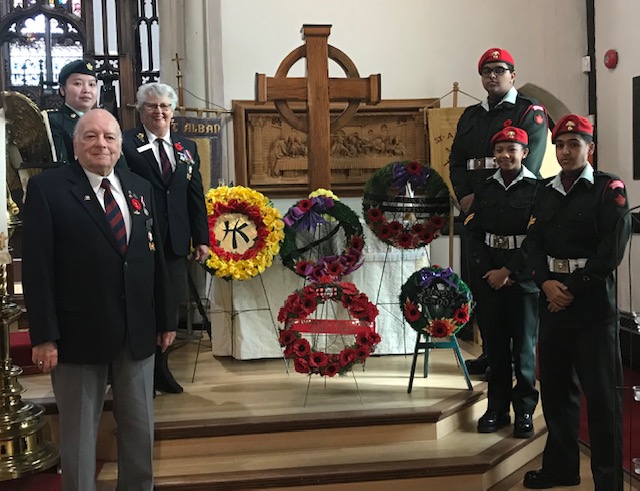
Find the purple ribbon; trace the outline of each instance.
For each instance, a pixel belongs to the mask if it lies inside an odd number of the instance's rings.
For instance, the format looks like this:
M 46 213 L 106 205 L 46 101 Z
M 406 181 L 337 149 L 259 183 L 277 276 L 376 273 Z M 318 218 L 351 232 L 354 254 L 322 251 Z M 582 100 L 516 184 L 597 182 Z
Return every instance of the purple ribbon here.
M 310 199 L 311 207 L 307 212 L 303 210 L 297 205 L 291 208 L 283 220 L 286 225 L 290 227 L 297 223 L 296 228 L 308 231 L 314 233 L 318 225 L 324 224 L 328 223 L 322 216 L 328 209 L 334 206 L 334 202 L 332 198 L 319 196 Z
M 451 278 L 454 273 L 450 268 L 446 268 L 439 272 L 437 272 L 429 268 L 423 268 L 420 273 L 419 285 L 424 288 L 428 287 L 436 280 L 440 280 L 446 284 L 450 285 L 452 288 L 457 289 L 456 285 Z
M 392 168 L 393 178 L 393 187 L 403 190 L 409 181 L 413 187 L 424 187 L 425 180 L 427 179 L 431 172 L 430 168 L 423 165 L 420 166 L 420 174 L 412 174 L 408 172 L 407 165 L 399 164 L 394 164 Z

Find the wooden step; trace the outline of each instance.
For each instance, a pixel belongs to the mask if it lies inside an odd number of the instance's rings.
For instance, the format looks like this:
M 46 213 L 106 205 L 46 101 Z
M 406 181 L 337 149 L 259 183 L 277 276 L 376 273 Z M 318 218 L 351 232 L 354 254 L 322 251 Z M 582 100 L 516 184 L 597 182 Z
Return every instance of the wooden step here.
M 436 440 L 426 428 L 434 424 L 395 425 L 283 432 L 271 435 L 270 441 L 262 435 L 232 436 L 158 442 L 154 471 L 157 489 L 265 489 L 336 484 L 341 490 L 362 482 L 390 485 L 390 481 L 403 481 L 405 485 L 446 485 L 456 489 L 487 489 L 540 453 L 544 445 L 545 433 L 543 418 L 536 418 L 537 433 L 534 438 L 526 440 L 512 438 L 510 427 L 493 434 L 477 434 L 474 421 Z M 105 463 L 99 478 L 102 483 L 115 485 L 116 463 Z

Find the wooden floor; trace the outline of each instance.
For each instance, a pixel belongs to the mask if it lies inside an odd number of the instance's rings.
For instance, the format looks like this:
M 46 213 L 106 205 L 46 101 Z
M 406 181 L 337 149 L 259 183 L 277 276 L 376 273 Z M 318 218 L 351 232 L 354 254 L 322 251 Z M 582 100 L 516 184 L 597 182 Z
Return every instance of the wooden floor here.
M 154 472 L 158 479 L 228 471 L 230 467 L 239 467 L 247 473 L 274 467 L 282 469 L 315 465 L 319 460 L 328 468 L 375 461 L 384 455 L 385 461 L 401 463 L 418 457 L 440 461 L 467 456 L 470 461 L 506 445 L 526 445 L 531 442 L 513 439 L 510 427 L 493 434 L 478 434 L 475 427 L 477 419 L 486 409 L 486 383 L 476 378 L 473 382 L 473 390 L 469 391 L 451 350 L 436 350 L 432 352 L 428 378 L 421 378 L 422 360 L 418 363 L 418 371 L 411 395 L 407 393 L 411 356 L 383 356 L 370 358 L 363 370 L 359 366 L 351 376 L 329 378 L 309 377 L 288 370 L 282 359 L 243 361 L 213 357 L 207 338 L 184 343 L 170 355 L 170 365 L 175 377 L 186 390 L 181 394 L 161 394 L 155 400 L 157 457 Z M 241 428 L 262 423 L 279 431 L 300 431 L 299 438 L 305 438 L 304 428 L 327 429 L 345 419 L 350 420 L 363 443 L 351 446 L 339 441 L 331 442 L 330 434 L 323 434 L 327 445 L 314 451 L 302 452 L 288 441 L 278 447 L 278 432 L 269 437 L 268 450 L 261 453 L 256 435 L 232 443 L 223 439 L 225 449 L 205 452 L 220 453 L 216 458 L 208 454 L 206 462 L 198 460 L 182 446 L 173 447 L 158 440 L 170 441 L 177 427 L 184 428 L 191 425 L 192 437 L 213 436 L 222 437 L 247 430 Z M 20 378 L 27 391 L 22 397 L 39 402 L 51 401 L 52 393 L 48 376 L 38 375 Z M 535 461 L 517 470 L 492 488 L 496 491 L 521 490 L 524 471 L 539 467 Z M 425 489 L 425 484 L 395 485 L 389 481 L 378 486 L 367 483 L 352 485 L 348 489 Z M 107 462 L 100 475 L 101 489 L 112 489 L 116 473 L 115 464 Z M 583 484 L 570 490 L 593 490 L 587 456 L 582 463 Z M 539 432 L 531 443 L 537 450 L 531 456 L 539 455 L 544 443 L 544 432 Z M 475 346 L 461 343 L 464 357 L 474 357 L 479 350 Z M 347 489 L 339 485 L 297 486 L 296 489 Z M 379 441 L 375 433 L 395 432 L 397 441 Z M 539 407 L 535 415 L 536 426 L 544 428 L 544 422 Z M 424 427 L 425 434 L 416 434 L 414 424 L 432 422 Z M 394 418 L 405 418 L 402 425 L 383 426 Z M 428 489 L 448 489 L 447 484 L 442 484 Z M 232 446 L 233 455 L 221 455 Z

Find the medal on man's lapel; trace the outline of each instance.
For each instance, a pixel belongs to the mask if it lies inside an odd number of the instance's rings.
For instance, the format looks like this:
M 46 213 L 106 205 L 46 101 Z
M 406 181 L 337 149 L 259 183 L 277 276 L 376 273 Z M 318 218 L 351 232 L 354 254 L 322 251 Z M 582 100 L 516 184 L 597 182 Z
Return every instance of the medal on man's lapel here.
M 132 210 L 133 210 L 133 214 L 138 215 L 140 215 L 140 211 L 142 208 L 142 204 L 140 200 L 136 194 L 131 192 L 132 191 L 128 190 L 128 196 Z

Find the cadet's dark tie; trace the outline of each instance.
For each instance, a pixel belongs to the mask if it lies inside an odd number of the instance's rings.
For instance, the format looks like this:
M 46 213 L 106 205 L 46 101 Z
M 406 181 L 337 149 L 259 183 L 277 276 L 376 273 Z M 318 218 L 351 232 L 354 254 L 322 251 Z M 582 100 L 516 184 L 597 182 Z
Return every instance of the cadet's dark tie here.
M 119 206 L 115 200 L 111 191 L 110 181 L 106 178 L 101 181 L 101 186 L 104 190 L 104 202 L 106 218 L 115 236 L 117 244 L 123 254 L 127 251 L 127 243 L 126 230 L 123 216 Z
M 164 140 L 160 139 L 155 140 L 159 146 L 159 154 L 161 167 L 161 171 L 163 179 L 165 184 L 169 184 L 173 173 L 171 163 L 167 154 L 164 147 Z

